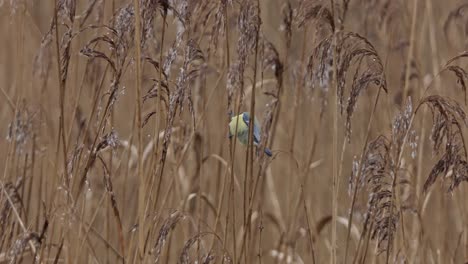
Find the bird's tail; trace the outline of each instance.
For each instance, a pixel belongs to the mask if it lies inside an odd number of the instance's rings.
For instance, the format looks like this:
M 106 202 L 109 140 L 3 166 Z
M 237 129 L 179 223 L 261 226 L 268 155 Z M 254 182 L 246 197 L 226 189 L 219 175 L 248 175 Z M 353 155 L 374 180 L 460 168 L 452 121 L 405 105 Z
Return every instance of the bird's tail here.
M 272 153 L 270 149 L 269 148 L 265 148 L 264 151 L 267 156 L 271 157 L 272 155 Z

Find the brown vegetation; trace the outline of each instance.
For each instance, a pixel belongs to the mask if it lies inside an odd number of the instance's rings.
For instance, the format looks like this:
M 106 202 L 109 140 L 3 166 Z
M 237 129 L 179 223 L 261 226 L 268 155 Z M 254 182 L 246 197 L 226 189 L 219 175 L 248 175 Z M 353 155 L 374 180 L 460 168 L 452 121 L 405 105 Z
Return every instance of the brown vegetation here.
M 463 263 L 468 261 L 468 186 L 467 116 L 468 50 L 468 5 L 460 0 L 286 0 L 94 0 L 16 1 L 0 0 L 0 115 L 1 151 L 0 206 L 0 263 L 432 263 Z M 261 150 L 266 145 L 274 152 L 271 159 L 250 144 L 246 147 L 227 137 L 230 115 L 247 111 L 262 122 Z

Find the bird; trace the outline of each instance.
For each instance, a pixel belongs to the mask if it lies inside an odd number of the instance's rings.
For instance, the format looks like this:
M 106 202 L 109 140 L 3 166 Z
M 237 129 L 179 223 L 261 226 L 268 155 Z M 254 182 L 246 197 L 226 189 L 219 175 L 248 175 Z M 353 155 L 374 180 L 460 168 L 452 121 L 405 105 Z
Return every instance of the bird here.
M 229 136 L 230 140 L 234 135 L 237 135 L 239 142 L 245 145 L 249 144 L 248 143 L 249 135 L 249 125 L 251 120 L 249 112 L 244 112 L 239 115 L 232 117 L 229 125 Z M 261 132 L 258 120 L 255 118 L 253 130 L 254 145 L 257 146 L 260 144 Z M 265 147 L 264 151 L 267 156 L 271 157 L 272 153 L 270 149 L 266 148 Z M 235 133 L 236 129 L 237 125 L 237 133 Z

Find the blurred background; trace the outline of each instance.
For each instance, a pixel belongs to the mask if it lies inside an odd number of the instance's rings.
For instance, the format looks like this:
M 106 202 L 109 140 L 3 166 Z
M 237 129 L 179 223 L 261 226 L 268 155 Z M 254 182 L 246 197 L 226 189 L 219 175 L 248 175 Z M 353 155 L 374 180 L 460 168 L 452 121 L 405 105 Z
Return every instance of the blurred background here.
M 329 1 L 229 0 L 166 1 L 146 0 L 58 0 L 52 1 L 0 0 L 0 172 L 0 263 L 326 263 L 465 263 L 468 259 L 466 187 L 463 181 L 468 179 L 465 147 L 467 62 L 468 4 L 460 0 L 333 0 Z M 256 116 L 262 125 L 262 145 L 273 149 L 272 159 L 227 137 L 230 115 L 246 111 Z

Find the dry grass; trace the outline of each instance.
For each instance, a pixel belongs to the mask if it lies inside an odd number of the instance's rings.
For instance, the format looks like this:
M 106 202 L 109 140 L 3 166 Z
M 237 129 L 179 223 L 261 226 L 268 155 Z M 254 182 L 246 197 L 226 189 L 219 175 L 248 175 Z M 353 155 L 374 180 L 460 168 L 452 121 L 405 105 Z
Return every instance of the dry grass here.
M 0 101 L 1 137 L 0 222 L 0 263 L 396 263 L 464 263 L 468 261 L 468 217 L 467 194 L 468 168 L 467 133 L 468 35 L 468 5 L 460 0 L 328 0 L 234 0 L 108 0 L 0 1 Z M 230 115 L 246 111 L 262 121 L 262 146 L 273 149 L 272 159 L 251 145 L 246 147 L 227 137 Z

